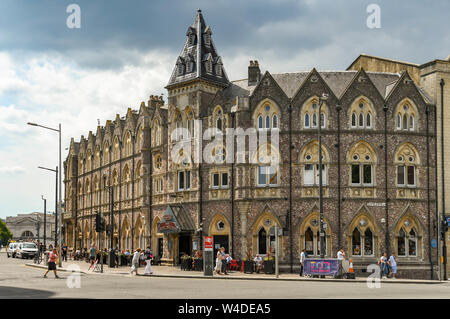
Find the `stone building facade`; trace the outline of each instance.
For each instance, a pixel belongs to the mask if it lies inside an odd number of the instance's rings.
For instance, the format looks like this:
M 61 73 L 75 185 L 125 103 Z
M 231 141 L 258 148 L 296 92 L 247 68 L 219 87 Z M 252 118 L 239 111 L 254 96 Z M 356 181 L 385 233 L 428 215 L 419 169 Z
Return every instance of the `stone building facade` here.
M 356 70 L 363 68 L 368 71 L 381 72 L 398 72 L 407 71 L 418 86 L 427 93 L 431 101 L 436 107 L 436 131 L 437 141 L 435 145 L 437 178 L 436 180 L 437 188 L 437 200 L 436 220 L 442 220 L 444 216 L 449 216 L 450 214 L 446 213 L 446 199 L 450 193 L 450 169 L 444 169 L 450 165 L 450 158 L 445 155 L 450 153 L 450 144 L 447 139 L 450 134 L 450 112 L 444 110 L 450 105 L 450 55 L 445 59 L 436 59 L 426 63 L 421 64 L 399 61 L 361 54 L 349 67 L 348 70 Z M 450 235 L 445 233 L 447 256 L 450 254 Z M 437 263 L 441 263 L 441 257 L 444 254 L 440 246 Z M 444 244 L 442 238 L 438 242 L 439 246 Z M 447 273 L 450 273 L 450 266 L 447 262 Z M 441 266 L 441 274 L 444 270 Z
M 35 241 L 39 240 L 43 242 L 44 240 L 44 213 L 36 212 L 26 214 L 19 214 L 16 216 L 8 216 L 5 221 L 6 225 L 13 235 L 12 240 L 23 241 Z M 54 214 L 47 212 L 45 220 L 45 233 L 46 245 L 53 244 L 54 246 L 55 230 Z
M 139 111 L 128 110 L 126 116 L 110 121 L 76 143 L 73 138 L 65 165 L 65 208 L 66 241 L 70 247 L 88 246 L 99 241 L 95 228 L 95 212 L 100 210 L 108 222 L 113 224 L 113 246 L 126 249 L 148 246 L 168 264 L 178 264 L 182 253 L 191 254 L 202 246 L 202 236 L 214 236 L 214 247 L 223 246 L 238 260 L 250 253 L 265 256 L 273 251 L 275 225 L 284 230 L 280 240 L 280 263 L 282 269 L 298 268 L 300 251 L 305 248 L 309 256 L 319 256 L 319 204 L 318 125 L 321 125 L 322 147 L 323 206 L 327 257 L 334 257 L 341 247 L 353 259 L 357 272 L 364 272 L 368 264 L 376 263 L 382 251 L 395 252 L 399 255 L 400 275 L 418 278 L 436 277 L 437 250 L 431 247 L 431 240 L 436 237 L 436 110 L 434 102 L 406 71 L 387 72 L 359 70 L 298 72 L 281 74 L 261 73 L 258 61 L 250 61 L 247 80 L 230 81 L 212 40 L 212 32 L 199 11 L 192 26 L 187 29 L 186 41 L 167 86 L 167 104 L 161 97 L 151 96 L 147 104 L 142 102 Z M 245 151 L 238 150 L 236 144 L 229 146 L 216 135 L 198 147 L 196 138 L 204 135 L 208 127 L 224 132 L 231 128 L 254 129 L 259 136 L 267 134 L 268 142 L 255 144 L 250 138 L 245 138 Z M 188 150 L 197 148 L 214 159 L 199 162 Z M 277 146 L 271 139 L 272 135 L 280 138 Z M 268 164 L 267 159 L 275 161 L 278 165 Z M 321 115 L 317 112 L 322 101 Z M 181 140 L 186 148 L 179 148 Z M 104 242 L 110 244 L 105 233 Z

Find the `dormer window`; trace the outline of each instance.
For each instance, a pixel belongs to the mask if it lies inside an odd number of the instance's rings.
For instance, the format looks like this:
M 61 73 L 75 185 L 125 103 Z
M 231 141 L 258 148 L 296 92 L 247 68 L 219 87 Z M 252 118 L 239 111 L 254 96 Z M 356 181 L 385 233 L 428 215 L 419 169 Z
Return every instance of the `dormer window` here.
M 220 64 L 216 64 L 215 67 L 215 72 L 217 76 L 221 76 L 222 74 L 222 65 Z
M 208 73 L 212 73 L 212 62 L 211 60 L 207 60 L 205 63 L 206 72 Z
M 180 63 L 177 65 L 177 74 L 179 75 L 183 75 L 184 73 L 184 64 Z
M 209 33 L 205 33 L 204 36 L 204 42 L 206 46 L 210 46 L 211 44 L 211 34 Z
M 187 64 L 186 73 L 190 73 L 193 72 L 194 66 L 194 62 L 192 61 L 188 61 Z

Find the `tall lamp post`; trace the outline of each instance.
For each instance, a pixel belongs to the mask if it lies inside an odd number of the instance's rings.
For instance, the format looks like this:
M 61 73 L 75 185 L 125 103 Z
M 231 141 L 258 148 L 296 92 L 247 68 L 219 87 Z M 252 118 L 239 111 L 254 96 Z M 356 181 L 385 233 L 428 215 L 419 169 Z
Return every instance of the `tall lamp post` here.
M 42 194 L 41 197 L 44 202 L 44 223 L 43 238 L 43 242 L 44 248 L 45 250 L 46 244 L 46 200 Z
M 50 171 L 55 172 L 56 179 L 55 190 L 55 212 L 59 211 L 58 210 L 58 167 L 57 165 L 55 169 L 52 169 L 44 167 L 39 166 L 38 168 Z M 58 215 L 59 214 L 55 213 L 55 247 L 57 244 L 57 228 L 56 230 L 58 223 Z M 44 233 L 45 235 L 45 231 L 44 229 Z M 45 214 L 44 217 L 45 219 Z M 45 247 L 45 242 L 44 245 Z
M 62 265 L 61 250 L 61 226 L 62 216 L 61 212 L 62 204 L 62 176 L 61 171 L 62 163 L 61 165 L 62 160 L 61 155 L 61 123 L 59 123 L 58 128 L 59 129 L 56 129 L 49 127 L 30 122 L 26 124 L 33 126 L 39 127 L 57 132 L 58 132 L 59 138 L 59 166 L 58 164 L 59 170 L 59 194 L 57 210 L 56 215 L 60 214 L 60 216 L 59 225 L 55 225 L 55 227 L 59 227 L 59 243 L 58 245 L 59 249 L 58 253 L 60 257 L 59 260 L 59 267 L 63 266 Z
M 323 104 L 328 98 L 328 94 L 324 93 L 319 99 L 318 116 L 318 144 L 319 151 L 318 149 L 319 165 L 319 208 L 320 230 L 320 258 L 324 258 L 325 254 L 325 244 L 324 239 L 325 235 L 324 233 L 323 210 L 322 181 L 322 174 L 323 170 L 322 165 L 322 146 L 321 137 L 322 117 L 321 108 Z M 325 118 L 323 118 L 324 124 L 325 122 Z

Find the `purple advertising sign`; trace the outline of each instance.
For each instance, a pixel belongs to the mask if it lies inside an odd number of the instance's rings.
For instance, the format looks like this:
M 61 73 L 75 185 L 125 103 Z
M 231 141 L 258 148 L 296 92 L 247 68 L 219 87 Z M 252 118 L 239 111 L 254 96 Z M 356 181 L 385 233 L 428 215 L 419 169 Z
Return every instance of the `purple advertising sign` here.
M 336 276 L 339 272 L 339 261 L 336 259 L 311 259 L 307 258 L 306 260 L 305 258 L 304 269 L 304 273 L 308 275 L 331 275 Z

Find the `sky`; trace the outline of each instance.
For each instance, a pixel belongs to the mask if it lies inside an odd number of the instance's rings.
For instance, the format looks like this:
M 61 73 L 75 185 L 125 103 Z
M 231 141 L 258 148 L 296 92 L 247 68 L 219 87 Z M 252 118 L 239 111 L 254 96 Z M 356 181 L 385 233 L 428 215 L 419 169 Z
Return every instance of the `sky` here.
M 62 124 L 63 161 L 72 136 L 78 142 L 81 135 L 88 136 L 90 129 L 95 133 L 98 119 L 102 125 L 117 114 L 125 115 L 128 107 L 139 109 L 140 101 L 147 101 L 150 95 L 166 94 L 164 87 L 168 81 L 178 55 L 184 45 L 187 27 L 193 23 L 197 10 L 201 9 L 206 22 L 212 29 L 212 39 L 222 59 L 229 78 L 235 80 L 246 78 L 248 62 L 257 59 L 262 70 L 274 73 L 317 70 L 345 70 L 358 55 L 362 53 L 417 63 L 446 58 L 450 53 L 450 33 L 447 28 L 450 15 L 450 0 L 369 0 L 262 0 L 254 1 L 214 0 L 184 1 L 110 0 L 56 0 L 50 1 L 0 0 L 0 218 L 43 210 L 42 194 L 47 200 L 47 211 L 54 211 L 55 177 L 53 172 L 37 169 L 38 165 L 55 169 L 58 164 L 58 133 L 26 125 L 29 121 L 56 128 Z M 66 12 L 69 4 L 77 4 L 80 9 L 80 28 L 68 28 L 66 21 L 73 11 Z M 368 28 L 367 20 L 374 12 L 366 9 L 372 4 L 378 4 L 380 11 L 379 28 Z

